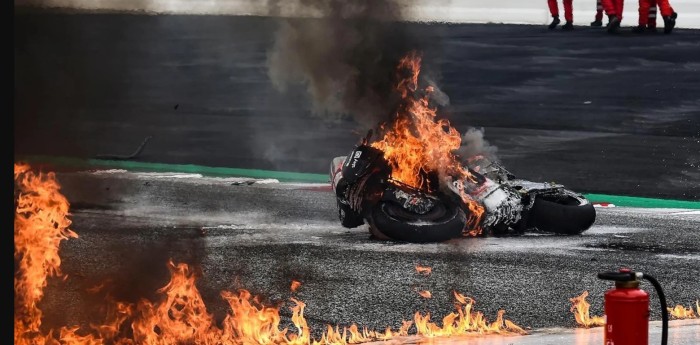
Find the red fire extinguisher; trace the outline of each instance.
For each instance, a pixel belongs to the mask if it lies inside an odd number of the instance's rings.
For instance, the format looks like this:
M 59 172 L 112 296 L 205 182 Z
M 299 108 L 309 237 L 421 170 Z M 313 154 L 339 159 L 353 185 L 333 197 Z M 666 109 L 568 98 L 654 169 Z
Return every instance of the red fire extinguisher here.
M 641 279 L 647 279 L 654 287 L 659 297 L 662 310 L 662 345 L 667 345 L 668 321 L 668 314 L 666 300 L 662 289 L 657 280 L 649 275 L 623 268 L 616 272 L 603 272 L 598 274 L 598 278 L 615 281 L 615 287 L 606 292 L 604 297 L 604 309 L 606 320 L 604 338 L 604 345 L 648 345 L 649 299 L 649 294 L 639 287 Z

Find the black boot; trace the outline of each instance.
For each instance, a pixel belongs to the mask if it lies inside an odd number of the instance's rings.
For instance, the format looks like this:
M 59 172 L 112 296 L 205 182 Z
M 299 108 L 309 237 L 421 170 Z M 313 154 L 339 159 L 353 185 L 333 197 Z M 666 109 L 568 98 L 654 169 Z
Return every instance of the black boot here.
M 569 31 L 574 29 L 573 23 L 571 21 L 567 21 L 562 27 L 563 30 Z
M 607 28 L 608 33 L 617 33 L 617 31 L 620 26 L 620 21 L 619 17 L 615 16 L 609 16 L 609 24 Z
M 656 34 L 658 32 L 656 27 L 654 26 L 648 26 L 646 29 L 647 32 L 649 33 Z
M 670 16 L 663 17 L 664 23 L 664 33 L 667 34 L 671 33 L 676 24 L 677 13 L 675 12 Z
M 591 21 L 590 26 L 595 27 L 601 27 L 602 25 L 602 21 L 600 20 L 596 20 L 592 22 Z
M 558 16 L 552 16 L 553 20 L 552 21 L 549 25 L 548 27 L 550 30 L 555 29 L 558 24 L 559 26 L 560 20 Z
M 640 34 L 645 33 L 646 29 L 646 27 L 642 25 L 635 26 L 637 27 L 632 28 L 632 32 L 635 33 Z

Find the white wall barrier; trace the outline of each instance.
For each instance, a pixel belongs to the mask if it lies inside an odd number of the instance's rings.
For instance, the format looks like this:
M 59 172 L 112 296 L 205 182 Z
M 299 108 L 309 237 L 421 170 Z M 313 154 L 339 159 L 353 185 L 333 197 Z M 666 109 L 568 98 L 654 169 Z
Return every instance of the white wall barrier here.
M 451 22 L 484 23 L 540 24 L 544 25 L 549 23 L 551 19 L 546 0 L 443 0 L 441 1 L 412 1 L 412 17 L 419 18 L 423 20 L 431 20 Z M 700 0 L 670 0 L 670 4 L 678 14 L 677 27 L 682 28 L 700 28 Z M 587 25 L 593 20 L 596 9 L 596 0 L 573 0 L 574 20 L 574 25 Z M 623 15 L 623 26 L 637 26 L 639 0 L 626 0 Z M 564 12 L 562 0 L 557 0 L 562 24 Z M 658 27 L 663 26 L 663 21 L 658 13 Z
M 34 6 L 67 8 L 91 11 L 128 11 L 152 13 L 178 14 L 262 15 L 285 16 L 315 16 L 319 14 L 300 9 L 299 0 L 15 0 L 15 6 Z M 429 21 L 463 23 L 484 23 L 547 24 L 551 20 L 546 0 L 399 0 L 403 3 L 407 19 L 415 21 Z M 669 0 L 679 16 L 676 27 L 683 28 L 700 28 L 700 0 Z M 575 25 L 588 25 L 595 13 L 596 0 L 573 0 Z M 626 0 L 624 13 L 623 26 L 636 26 L 638 15 L 638 0 Z M 560 16 L 563 17 L 563 4 L 558 0 L 560 8 Z M 658 24 L 661 28 L 663 22 L 659 14 Z

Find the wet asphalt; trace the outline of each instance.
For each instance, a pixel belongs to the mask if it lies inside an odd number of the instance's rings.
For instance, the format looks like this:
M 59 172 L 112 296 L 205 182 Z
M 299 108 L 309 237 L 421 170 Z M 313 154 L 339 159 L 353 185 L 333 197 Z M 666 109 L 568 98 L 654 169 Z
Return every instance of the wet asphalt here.
M 228 309 L 218 293 L 244 288 L 263 296 L 267 302 L 280 304 L 287 323 L 291 296 L 306 302 L 306 317 L 315 333 L 326 324 L 348 325 L 353 322 L 374 329 L 400 326 L 400 320 L 411 319 L 416 311 L 431 313 L 436 321 L 453 310 L 453 289 L 476 299 L 476 308 L 492 321 L 500 308 L 506 310 L 506 318 L 529 330 L 575 327 L 569 299 L 587 290 L 593 315 L 602 315 L 603 294 L 613 284 L 596 279 L 596 273 L 626 267 L 653 275 L 663 285 L 669 304 L 693 305 L 700 296 L 700 231 L 700 216 L 697 210 L 598 208 L 595 225 L 580 236 L 554 236 L 535 232 L 517 237 L 459 239 L 437 244 L 411 244 L 370 240 L 367 228 L 345 229 L 338 224 L 334 198 L 327 186 L 271 183 L 241 183 L 243 179 L 221 179 L 182 175 L 119 172 L 105 173 L 58 173 L 63 192 L 71 203 L 73 228 L 81 237 L 61 243 L 62 270 L 70 277 L 65 282 L 51 280 L 41 307 L 46 312 L 45 326 L 83 324 L 98 321 L 106 292 L 122 301 L 159 300 L 156 290 L 168 283 L 167 261 L 190 263 L 200 277 L 197 284 L 210 311 L 221 321 Z M 659 304 L 649 283 L 641 286 L 651 293 L 651 320 L 660 320 Z M 415 272 L 415 264 L 433 267 L 428 277 Z M 107 287 L 95 295 L 85 290 L 105 282 Z M 303 283 L 296 293 L 289 292 L 292 279 Z M 417 290 L 431 290 L 431 300 L 418 296 Z
M 325 173 L 332 157 L 347 154 L 363 133 L 356 133 L 357 124 L 351 121 L 324 121 L 313 115 L 303 88 L 282 94 L 272 86 L 267 73 L 266 59 L 279 21 L 273 18 L 222 16 L 160 16 L 109 14 L 63 14 L 17 9 L 14 19 L 15 95 L 15 155 L 52 155 L 89 158 L 99 154 L 129 155 L 146 136 L 153 136 L 138 161 Z M 461 133 L 472 127 L 485 129 L 485 139 L 498 149 L 498 156 L 515 175 L 534 180 L 556 181 L 582 192 L 693 200 L 700 200 L 700 30 L 677 30 L 671 35 L 634 35 L 627 29 L 613 37 L 601 29 L 579 26 L 572 32 L 550 31 L 541 26 L 523 25 L 398 23 L 401 28 L 423 39 L 425 69 L 451 101 L 442 113 Z
M 503 308 L 507 318 L 528 329 L 575 326 L 569 299 L 588 289 L 592 314 L 602 315 L 602 295 L 612 284 L 598 280 L 595 273 L 625 266 L 653 275 L 662 283 L 670 304 L 692 305 L 700 296 L 700 215 L 694 210 L 599 208 L 595 225 L 581 236 L 567 237 L 540 234 L 503 238 L 466 238 L 438 244 L 417 245 L 370 240 L 366 228 L 344 229 L 337 222 L 334 198 L 325 186 L 249 183 L 239 180 L 128 173 L 61 173 L 57 175 L 71 204 L 73 228 L 81 237 L 61 243 L 62 268 L 68 280 L 51 279 L 41 306 L 45 313 L 45 327 L 95 323 L 106 292 L 122 301 L 158 300 L 156 290 L 168 282 L 167 260 L 191 264 L 199 274 L 198 286 L 210 310 L 220 321 L 227 311 L 219 291 L 246 288 L 281 306 L 287 323 L 292 295 L 307 303 L 306 317 L 315 333 L 325 324 L 347 325 L 352 322 L 374 329 L 398 326 L 417 311 L 431 313 L 435 321 L 453 310 L 452 290 L 471 296 L 490 321 Z M 265 60 L 278 22 L 269 18 L 216 16 L 165 16 L 60 14 L 17 11 L 14 20 L 15 58 L 14 155 L 50 155 L 88 158 L 98 154 L 129 154 L 147 136 L 154 136 L 138 161 L 325 173 L 332 157 L 348 153 L 360 135 L 352 121 L 326 122 L 312 116 L 304 94 L 280 94 L 269 82 Z M 577 191 L 691 200 L 700 200 L 700 30 L 676 30 L 673 35 L 606 35 L 600 30 L 580 26 L 573 32 L 549 31 L 539 26 L 497 25 L 400 24 L 430 39 L 425 60 L 451 103 L 444 113 L 459 131 L 481 126 L 506 167 L 522 178 L 560 182 Z M 433 267 L 429 277 L 416 274 L 415 264 Z M 652 320 L 660 320 L 658 300 L 651 298 Z M 103 282 L 107 288 L 96 295 L 85 291 Z M 294 295 L 289 288 L 292 278 L 303 283 Z M 431 290 L 432 299 L 419 297 L 417 290 Z

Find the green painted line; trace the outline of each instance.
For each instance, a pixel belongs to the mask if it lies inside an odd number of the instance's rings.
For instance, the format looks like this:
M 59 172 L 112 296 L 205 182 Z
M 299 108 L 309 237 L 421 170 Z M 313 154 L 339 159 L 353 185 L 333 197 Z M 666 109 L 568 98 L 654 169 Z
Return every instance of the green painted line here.
M 607 202 L 619 206 L 645 208 L 670 208 L 693 209 L 700 209 L 700 201 L 690 201 L 680 200 L 664 199 L 648 198 L 628 196 L 609 195 L 601 194 L 584 194 L 584 196 L 592 202 Z
M 87 168 L 94 169 L 98 168 L 115 169 L 123 169 L 132 171 L 151 172 L 161 172 L 194 173 L 208 176 L 223 177 L 242 177 L 264 179 L 276 179 L 283 182 L 293 182 L 324 183 L 329 182 L 329 176 L 324 174 L 273 171 L 254 169 L 246 169 L 222 167 L 213 167 L 197 165 L 183 164 L 171 164 L 116 160 L 85 159 L 65 157 L 31 156 L 27 157 L 23 157 L 19 160 L 29 163 L 42 163 L 60 166 L 76 168 Z
M 122 169 L 131 171 L 193 173 L 209 176 L 220 177 L 243 177 L 265 179 L 275 179 L 284 182 L 329 183 L 329 175 L 320 174 L 262 170 L 256 169 L 246 169 L 222 167 L 214 167 L 184 164 L 170 164 L 132 161 L 112 160 L 86 159 L 66 157 L 34 156 L 20 157 L 20 161 L 31 163 L 41 163 L 67 167 L 97 169 Z M 624 207 L 655 208 L 667 208 L 700 209 L 700 201 L 693 201 L 651 198 L 600 194 L 584 194 L 584 196 L 592 202 L 605 202 Z

